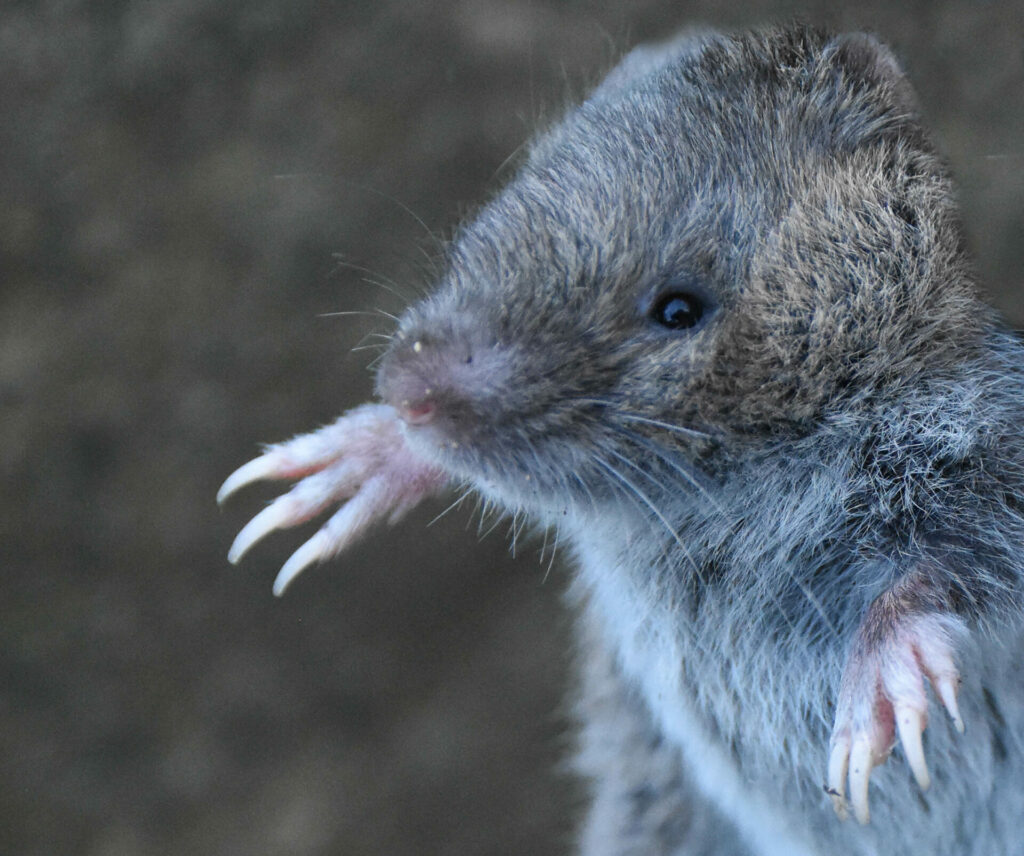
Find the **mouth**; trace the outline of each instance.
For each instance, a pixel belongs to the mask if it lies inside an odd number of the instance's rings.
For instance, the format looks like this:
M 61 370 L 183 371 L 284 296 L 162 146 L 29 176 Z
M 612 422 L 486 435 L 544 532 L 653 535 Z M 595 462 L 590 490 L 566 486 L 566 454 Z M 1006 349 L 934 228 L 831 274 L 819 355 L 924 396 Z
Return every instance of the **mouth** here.
M 581 451 L 578 443 L 549 430 L 531 430 L 530 426 L 512 418 L 468 421 L 448 419 L 442 409 L 437 409 L 427 418 L 407 419 L 399 410 L 403 437 L 410 451 L 478 493 L 486 500 L 512 511 L 524 510 L 542 516 L 552 514 L 565 515 L 568 507 L 593 501 L 594 464 Z

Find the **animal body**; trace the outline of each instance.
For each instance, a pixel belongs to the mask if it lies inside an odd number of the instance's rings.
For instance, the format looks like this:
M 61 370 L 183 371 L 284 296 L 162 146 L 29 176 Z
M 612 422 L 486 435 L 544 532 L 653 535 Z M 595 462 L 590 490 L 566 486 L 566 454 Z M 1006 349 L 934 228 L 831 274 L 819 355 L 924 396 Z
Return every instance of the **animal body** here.
M 918 121 L 912 91 L 889 50 L 868 35 L 833 36 L 798 26 L 737 35 L 701 34 L 632 52 L 578 108 L 537 138 L 515 179 L 454 236 L 438 288 L 404 314 L 376 377 L 382 403 L 354 409 L 328 428 L 273 447 L 227 479 L 221 497 L 261 477 L 300 479 L 243 530 L 229 554 L 234 561 L 265 534 L 347 501 L 281 569 L 277 592 L 307 565 L 334 555 L 378 518 L 395 519 L 426 496 L 458 484 L 556 531 L 575 571 L 569 597 L 580 614 L 579 769 L 590 783 L 594 801 L 580 833 L 583 854 L 916 854 L 970 856 L 1024 855 L 1024 680 L 1021 591 L 1024 550 L 1024 348 L 983 302 L 966 261 L 948 175 Z

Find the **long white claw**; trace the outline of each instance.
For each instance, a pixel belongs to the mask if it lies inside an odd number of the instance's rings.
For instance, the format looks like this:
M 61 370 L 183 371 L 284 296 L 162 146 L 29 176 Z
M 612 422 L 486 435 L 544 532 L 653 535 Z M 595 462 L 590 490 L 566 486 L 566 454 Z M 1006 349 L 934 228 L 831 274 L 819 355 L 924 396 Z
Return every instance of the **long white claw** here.
M 224 482 L 218 491 L 216 498 L 218 504 L 222 504 L 239 489 L 251 483 L 272 477 L 277 471 L 279 464 L 273 453 L 267 453 L 246 463 L 231 474 Z
M 320 530 L 291 555 L 279 572 L 272 587 L 274 595 L 280 597 L 293 580 L 297 576 L 310 565 L 319 560 L 325 559 L 334 552 L 331 548 L 331 540 L 329 534 L 324 530 Z
M 844 737 L 836 740 L 829 757 L 827 787 L 836 814 L 842 822 L 848 819 L 848 808 L 845 794 L 850 752 L 850 737 Z
M 924 715 L 919 711 L 907 705 L 897 705 L 894 710 L 895 720 L 905 756 L 918 784 L 922 790 L 927 790 L 930 785 L 930 776 L 927 768 L 922 741 L 922 733 L 926 723 Z
M 865 825 L 870 821 L 868 790 L 870 775 L 873 768 L 870 738 L 866 735 L 861 735 L 854 741 L 850 756 L 850 797 L 855 817 L 860 824 Z
M 962 734 L 966 729 L 959 710 L 957 701 L 958 679 L 950 676 L 944 676 L 933 681 L 933 686 L 950 716 L 957 731 Z
M 237 564 L 247 551 L 269 533 L 277 529 L 298 523 L 302 519 L 296 519 L 295 510 L 292 504 L 285 495 L 272 503 L 250 521 L 239 533 L 232 544 L 228 554 L 229 563 Z
M 263 479 L 298 479 L 291 489 L 253 518 L 236 537 L 227 557 L 235 564 L 259 541 L 274 530 L 301 524 L 338 502 L 343 505 L 312 538 L 300 547 L 286 562 L 275 581 L 274 592 L 279 596 L 297 575 L 314 562 L 335 556 L 358 538 L 376 521 L 386 519 L 393 522 L 428 496 L 441 492 L 447 482 L 446 474 L 408 449 L 401 420 L 394 408 L 386 405 L 363 405 L 347 412 L 331 425 L 268 448 L 264 455 L 240 467 L 225 481 L 217 495 L 220 503 L 244 485 Z
M 328 559 L 337 554 L 366 530 L 382 513 L 390 502 L 387 481 L 379 476 L 365 482 L 358 494 L 341 507 L 324 525 L 319 531 L 296 551 L 287 561 L 276 578 L 273 590 L 276 595 L 280 595 L 296 576 L 315 561 Z

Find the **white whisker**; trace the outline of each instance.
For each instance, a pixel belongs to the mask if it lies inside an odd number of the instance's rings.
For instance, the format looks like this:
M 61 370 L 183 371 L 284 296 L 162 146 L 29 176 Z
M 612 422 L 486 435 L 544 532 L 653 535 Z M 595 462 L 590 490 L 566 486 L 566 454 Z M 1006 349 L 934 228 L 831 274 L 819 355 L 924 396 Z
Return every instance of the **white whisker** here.
M 471 486 L 467 486 L 458 498 L 450 504 L 442 511 L 433 518 L 427 525 L 428 527 L 432 526 L 438 521 L 446 515 L 464 502 L 466 498 L 473 494 L 474 488 Z
M 594 461 L 604 468 L 616 479 L 628 488 L 659 520 L 681 549 L 700 578 L 704 582 L 700 570 L 680 536 L 661 511 L 645 493 L 624 475 L 602 458 L 595 456 Z
M 695 475 L 680 464 L 678 460 L 671 456 L 669 451 L 656 442 L 622 426 L 613 426 L 616 431 L 632 442 L 640 446 L 663 462 L 681 476 L 692 487 L 720 514 L 725 514 L 724 510 L 715 497 L 703 486 Z
M 616 416 L 621 419 L 647 424 L 674 432 L 703 439 L 715 439 L 712 434 L 689 427 L 677 425 L 631 413 L 617 413 Z
M 556 525 L 554 528 L 554 539 L 551 550 L 551 556 L 542 579 L 542 584 L 546 583 L 551 572 L 554 564 L 559 543 L 561 532 L 560 528 Z

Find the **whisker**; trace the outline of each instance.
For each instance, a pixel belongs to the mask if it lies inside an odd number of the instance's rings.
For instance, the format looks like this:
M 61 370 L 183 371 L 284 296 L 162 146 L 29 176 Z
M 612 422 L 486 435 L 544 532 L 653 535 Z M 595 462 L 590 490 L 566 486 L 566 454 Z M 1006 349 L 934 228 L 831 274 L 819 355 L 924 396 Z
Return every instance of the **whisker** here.
M 513 544 L 515 545 L 522 536 L 526 528 L 528 517 L 522 510 L 517 510 L 513 518 L 513 522 L 516 526 L 513 537 Z
M 364 282 L 377 286 L 391 293 L 397 297 L 404 303 L 408 303 L 409 295 L 402 293 L 400 284 L 393 279 L 373 270 L 346 260 L 342 254 L 336 253 L 332 255 L 336 267 L 354 270 L 369 275 L 369 279 L 363 278 Z
M 613 415 L 619 419 L 644 423 L 671 431 L 704 439 L 716 439 L 715 435 L 709 432 L 694 428 L 670 423 L 627 411 L 620 411 L 621 404 L 607 399 L 591 397 L 580 397 L 572 400 L 576 403 L 593 405 L 603 407 L 616 408 L 617 412 Z
M 592 508 L 597 509 L 598 505 L 595 497 L 589 486 L 584 479 L 582 479 L 574 470 L 571 475 L 575 480 L 583 489 L 589 498 Z
M 495 522 L 485 531 L 481 535 L 478 529 L 478 534 L 479 540 L 482 540 L 488 536 L 493 532 L 506 516 L 506 514 L 500 513 L 495 513 Z
M 469 527 L 473 521 L 479 514 L 483 504 L 483 500 L 478 491 L 475 495 L 475 499 L 473 507 L 467 519 L 465 528 L 468 532 Z
M 348 316 L 376 316 L 376 312 L 368 310 L 346 310 L 344 311 L 337 311 L 318 313 L 316 317 L 321 318 Z
M 613 449 L 609 449 L 611 454 L 643 476 L 656 487 L 667 494 L 672 492 L 670 486 L 666 484 L 631 460 Z M 706 583 L 701 570 L 693 559 L 688 549 L 679 536 L 676 530 L 672 528 L 662 515 L 661 519 L 673 534 L 689 560 L 702 584 Z
M 372 285 L 383 289 L 387 291 L 392 291 L 392 293 L 397 293 L 390 289 L 385 282 L 371 277 L 360 277 L 361 281 L 369 285 Z M 402 298 L 408 303 L 409 298 Z
M 439 249 L 443 249 L 444 245 L 439 236 L 427 225 L 425 221 L 406 204 L 391 195 L 373 187 L 359 182 L 347 180 L 350 183 L 369 193 L 374 194 L 396 205 L 420 225 L 430 239 Z
M 645 493 L 624 475 L 601 457 L 595 456 L 594 461 L 605 469 L 616 479 L 631 490 L 634 495 L 647 506 L 663 525 L 684 553 L 703 583 L 704 581 L 699 568 L 685 545 L 678 534 L 661 511 Z M 635 467 L 628 460 L 623 458 L 628 463 Z
M 510 540 L 511 555 L 515 559 L 517 551 L 518 523 L 520 513 L 518 509 L 513 512 L 508 532 L 506 534 L 506 538 Z
M 392 321 L 399 324 L 401 319 L 397 316 L 377 307 L 373 311 L 377 314 L 383 316 Z
M 527 139 L 515 147 L 510 153 L 498 166 L 494 171 L 491 176 L 492 181 L 505 169 L 524 148 L 528 146 L 530 141 Z
M 669 454 L 668 450 L 646 437 L 628 429 L 623 426 L 613 425 L 613 429 L 630 441 L 640 446 L 672 469 L 678 474 L 706 500 L 718 513 L 725 514 L 724 510 L 719 503 L 694 474 L 688 470 Z
M 612 490 L 621 494 L 640 512 L 646 514 L 647 508 L 637 497 L 635 493 L 623 487 L 621 474 L 613 470 L 614 478 L 610 477 L 607 471 L 599 474 L 603 476 L 603 479 Z M 659 544 L 658 548 L 663 561 L 669 566 L 673 563 L 665 544 Z M 592 460 L 607 467 L 607 462 L 601 461 L 597 455 L 591 455 Z
M 616 413 L 618 418 L 647 424 L 689 436 L 693 436 L 703 439 L 715 439 L 714 435 L 707 432 L 654 419 L 627 412 L 628 413 Z
M 556 555 L 561 533 L 560 527 L 556 525 L 554 528 L 554 539 L 551 550 L 551 556 L 542 579 L 542 584 L 546 584 L 552 570 Z
M 489 514 L 490 514 L 491 504 L 490 500 L 481 496 L 478 502 L 476 510 L 479 512 L 479 517 L 477 525 L 477 536 L 480 537 L 484 525 Z
M 460 496 L 430 521 L 427 526 L 432 526 L 451 511 L 462 504 L 466 498 L 473 494 L 474 488 L 471 486 L 466 486 L 464 490 Z
M 368 340 L 371 334 L 366 332 L 356 343 L 351 349 L 353 351 L 362 348 L 368 344 Z M 374 343 L 373 346 L 378 347 L 381 345 Z

